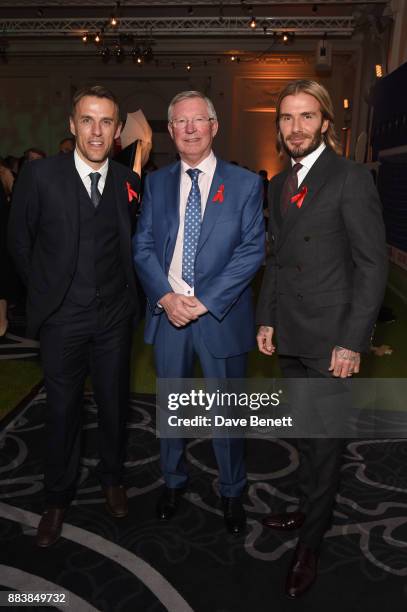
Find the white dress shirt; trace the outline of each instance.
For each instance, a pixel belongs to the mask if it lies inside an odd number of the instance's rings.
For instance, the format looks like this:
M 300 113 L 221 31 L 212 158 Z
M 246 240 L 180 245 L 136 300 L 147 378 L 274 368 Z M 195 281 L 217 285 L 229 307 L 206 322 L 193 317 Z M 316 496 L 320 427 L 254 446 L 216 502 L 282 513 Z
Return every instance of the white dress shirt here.
M 174 252 L 169 271 L 168 278 L 170 284 L 174 292 L 185 295 L 190 296 L 194 295 L 194 288 L 189 286 L 182 278 L 182 262 L 184 231 L 185 214 L 188 196 L 190 192 L 192 183 L 190 176 L 187 174 L 187 170 L 193 168 L 181 160 L 181 167 L 179 217 L 180 221 Z M 212 150 L 209 155 L 195 167 L 201 171 L 198 177 L 198 184 L 201 195 L 201 219 L 203 218 L 210 189 L 216 167 L 216 158 Z
M 108 169 L 109 160 L 107 158 L 102 166 L 97 170 L 95 170 L 83 161 L 75 148 L 74 155 L 74 160 L 76 169 L 90 197 L 91 195 L 91 180 L 89 175 L 94 172 L 98 172 L 101 175 L 99 179 L 98 185 L 98 189 L 101 195 L 105 185 Z
M 317 160 L 326 147 L 324 141 L 318 148 L 311 153 L 305 157 L 299 162 L 291 158 L 291 163 L 293 167 L 297 163 L 302 163 L 302 168 L 297 172 L 298 180 L 298 188 L 304 180 L 307 174 L 313 165 Z

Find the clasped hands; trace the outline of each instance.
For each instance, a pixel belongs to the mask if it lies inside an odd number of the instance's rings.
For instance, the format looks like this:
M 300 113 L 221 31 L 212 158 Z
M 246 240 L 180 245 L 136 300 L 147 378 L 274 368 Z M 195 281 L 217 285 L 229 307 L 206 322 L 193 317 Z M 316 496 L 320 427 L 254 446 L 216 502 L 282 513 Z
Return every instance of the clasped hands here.
M 334 377 L 346 378 L 358 373 L 360 369 L 360 353 L 340 346 L 335 346 L 332 352 L 329 370 Z M 259 351 L 268 356 L 272 355 L 275 351 L 275 346 L 273 343 L 273 338 L 274 328 L 270 326 L 260 326 L 257 335 L 257 342 Z
M 159 304 L 163 307 L 170 322 L 177 327 L 183 327 L 192 321 L 197 319 L 208 311 L 208 310 L 197 297 L 193 296 L 189 297 L 173 292 L 169 292 L 162 297 L 159 301 Z

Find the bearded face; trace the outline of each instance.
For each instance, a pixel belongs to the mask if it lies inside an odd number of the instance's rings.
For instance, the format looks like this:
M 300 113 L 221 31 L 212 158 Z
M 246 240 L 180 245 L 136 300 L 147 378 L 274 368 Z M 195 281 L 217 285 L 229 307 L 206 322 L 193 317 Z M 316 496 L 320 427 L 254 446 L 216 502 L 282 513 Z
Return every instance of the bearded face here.
M 299 161 L 318 148 L 323 140 L 323 135 L 328 128 L 329 123 L 327 119 L 323 119 L 319 101 L 311 95 L 301 92 L 295 95 L 288 95 L 281 101 L 279 120 L 279 129 L 282 145 L 287 154 L 297 161 Z

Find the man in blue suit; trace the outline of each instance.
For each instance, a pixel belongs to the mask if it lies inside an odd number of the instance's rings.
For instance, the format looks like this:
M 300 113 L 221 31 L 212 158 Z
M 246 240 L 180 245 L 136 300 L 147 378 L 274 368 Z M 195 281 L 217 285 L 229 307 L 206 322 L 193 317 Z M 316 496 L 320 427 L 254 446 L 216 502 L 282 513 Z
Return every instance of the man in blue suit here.
M 135 264 L 148 301 L 145 337 L 147 343 L 154 344 L 157 375 L 161 378 L 177 378 L 192 377 L 195 355 L 199 358 L 204 376 L 208 378 L 240 378 L 245 376 L 248 351 L 254 346 L 255 334 L 250 283 L 264 258 L 264 231 L 262 211 L 262 181 L 257 175 L 216 158 L 212 150 L 212 143 L 219 127 L 213 103 L 200 92 L 188 91 L 179 94 L 170 102 L 168 113 L 168 128 L 181 160 L 149 175 L 146 182 L 140 219 L 133 243 Z M 240 496 L 246 484 L 243 439 L 212 439 L 219 471 L 219 486 L 226 525 L 230 533 L 237 534 L 244 530 L 247 521 Z M 176 512 L 180 498 L 187 485 L 188 475 L 184 461 L 185 439 L 161 439 L 161 463 L 166 487 L 158 501 L 157 510 L 160 520 L 169 520 Z

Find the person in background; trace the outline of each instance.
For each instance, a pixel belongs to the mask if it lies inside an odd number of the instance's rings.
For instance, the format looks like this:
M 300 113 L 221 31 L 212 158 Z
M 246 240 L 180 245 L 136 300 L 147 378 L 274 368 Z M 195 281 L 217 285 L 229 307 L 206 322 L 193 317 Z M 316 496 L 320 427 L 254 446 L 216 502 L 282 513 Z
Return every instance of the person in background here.
M 45 158 L 46 156 L 45 152 L 37 148 L 30 148 L 30 149 L 25 150 L 23 155 L 24 161 L 31 161 Z
M 64 154 L 70 153 L 74 151 L 75 149 L 75 139 L 72 137 L 68 137 L 60 141 L 59 146 L 59 153 Z
M 9 201 L 12 193 L 14 182 L 14 177 L 12 172 L 6 165 L 3 160 L 0 159 L 0 182 L 2 185 L 6 199 Z

